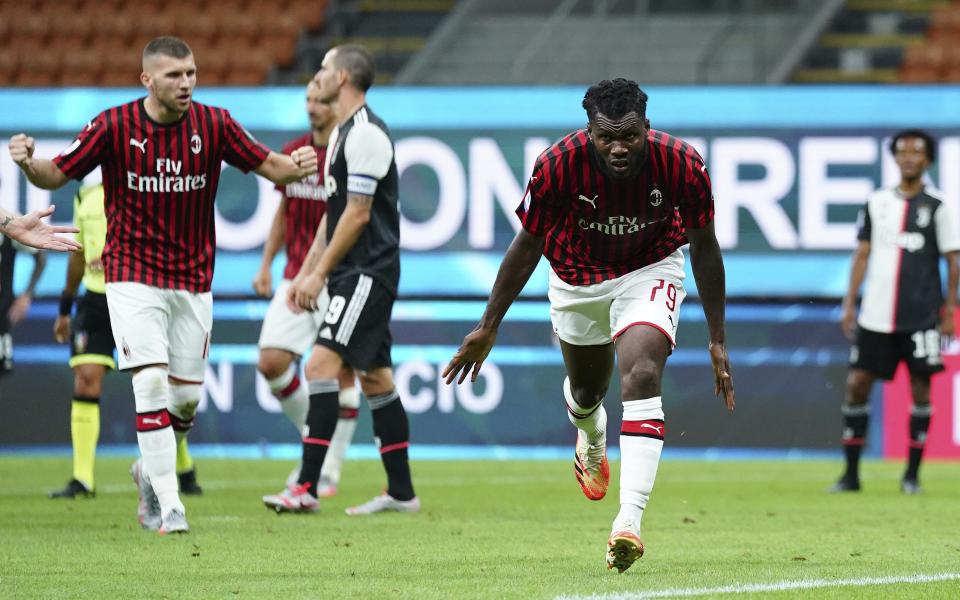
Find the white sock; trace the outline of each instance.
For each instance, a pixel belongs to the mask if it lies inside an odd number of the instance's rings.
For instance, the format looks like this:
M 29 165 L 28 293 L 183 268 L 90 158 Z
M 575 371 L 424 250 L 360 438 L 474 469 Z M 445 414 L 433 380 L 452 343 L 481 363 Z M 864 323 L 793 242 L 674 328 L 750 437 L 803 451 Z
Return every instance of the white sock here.
M 137 437 L 142 459 L 144 470 L 159 500 L 162 516 L 174 509 L 185 510 L 178 494 L 178 483 L 176 475 L 176 454 L 177 442 L 172 428 L 169 424 L 170 418 L 167 410 L 170 394 L 167 369 L 158 367 L 151 367 L 140 370 L 132 379 L 137 415 Z M 167 425 L 160 426 L 161 422 Z
M 358 388 L 354 386 L 349 388 L 341 389 L 338 396 L 340 408 L 339 418 L 321 470 L 321 479 L 325 479 L 335 485 L 339 482 L 342 464 L 347 450 L 353 438 L 356 427 L 360 397 Z
M 274 379 L 268 380 L 270 390 L 278 400 L 284 413 L 297 430 L 298 435 L 301 435 L 306 422 L 307 413 L 309 408 L 309 394 L 299 375 L 299 370 L 297 364 L 291 364 L 283 374 Z
M 197 409 L 202 393 L 202 384 L 189 383 L 189 384 L 169 385 L 169 399 L 167 407 L 168 411 L 174 419 L 173 421 L 175 437 L 178 445 L 188 434 L 193 427 Z
M 563 383 L 563 391 L 568 410 L 568 418 L 573 425 L 585 433 L 588 443 L 595 444 L 606 439 L 607 415 L 601 401 L 599 406 L 594 409 L 585 409 L 579 406 L 573 398 L 568 376 Z
M 628 520 L 633 520 L 638 529 L 642 512 L 646 507 L 654 482 L 663 446 L 663 440 L 665 429 L 661 396 L 644 399 L 623 402 L 623 419 L 620 438 L 621 462 L 621 472 L 620 493 L 621 511 L 614 523 L 614 528 Z

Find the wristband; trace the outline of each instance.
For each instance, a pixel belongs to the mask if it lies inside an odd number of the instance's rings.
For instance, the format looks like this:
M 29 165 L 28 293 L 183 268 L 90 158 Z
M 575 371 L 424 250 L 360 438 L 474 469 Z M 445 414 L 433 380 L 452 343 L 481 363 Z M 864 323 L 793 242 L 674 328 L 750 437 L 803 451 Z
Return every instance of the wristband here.
M 74 302 L 74 296 L 65 291 L 62 291 L 59 301 L 59 316 L 68 316 L 71 314 Z

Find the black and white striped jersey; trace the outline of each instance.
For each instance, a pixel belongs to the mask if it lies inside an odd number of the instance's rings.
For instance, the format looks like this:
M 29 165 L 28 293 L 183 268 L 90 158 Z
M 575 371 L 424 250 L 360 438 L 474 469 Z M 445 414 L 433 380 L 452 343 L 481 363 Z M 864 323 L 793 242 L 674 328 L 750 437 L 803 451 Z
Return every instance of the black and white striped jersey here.
M 865 329 L 882 333 L 922 330 L 937 325 L 943 300 L 943 289 L 940 272 L 940 256 L 948 252 L 960 250 L 960 241 L 954 216 L 941 199 L 940 192 L 925 187 L 916 197 L 906 198 L 894 188 L 875 190 L 860 213 L 858 240 L 870 242 L 870 251 L 858 322 Z
M 371 217 L 358 240 L 329 276 L 331 280 L 360 273 L 372 276 L 388 288 L 392 295 L 396 296 L 399 280 L 399 221 L 398 188 L 399 180 L 392 141 L 386 124 L 364 105 L 357 110 L 352 117 L 335 129 L 330 137 L 324 167 L 324 180 L 327 191 L 327 241 L 331 240 L 337 224 L 347 205 L 348 193 L 361 194 L 373 197 Z

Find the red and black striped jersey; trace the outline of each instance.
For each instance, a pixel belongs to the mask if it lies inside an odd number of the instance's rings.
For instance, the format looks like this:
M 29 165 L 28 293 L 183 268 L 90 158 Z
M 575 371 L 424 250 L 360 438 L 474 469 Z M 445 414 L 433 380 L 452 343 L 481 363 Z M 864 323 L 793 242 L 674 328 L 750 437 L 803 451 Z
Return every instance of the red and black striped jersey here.
M 267 157 L 270 150 L 258 142 L 223 109 L 194 102 L 180 121 L 169 124 L 158 124 L 148 116 L 143 98 L 101 112 L 53 162 L 69 178 L 81 179 L 98 165 L 102 170 L 108 230 L 102 257 L 107 282 L 132 281 L 156 287 L 180 289 L 198 293 L 210 291 L 215 255 L 214 203 L 223 161 L 246 172 L 257 168 Z
M 285 244 L 287 261 L 283 275 L 285 279 L 293 279 L 298 273 L 313 242 L 327 205 L 327 198 L 322 171 L 300 181 L 284 185 L 278 185 L 277 190 L 283 193 L 287 199 L 286 212 Z M 287 143 L 283 148 L 283 153 L 290 154 L 299 147 L 311 145 L 317 153 L 318 164 L 324 164 L 327 146 L 318 146 L 313 143 L 312 133 L 308 133 Z
M 543 152 L 536 162 L 523 201 L 516 211 L 524 228 L 533 235 L 546 237 L 543 253 L 559 277 L 570 285 L 590 285 L 621 276 L 663 259 L 686 243 L 685 229 L 704 227 L 712 221 L 714 212 L 711 184 L 703 160 L 688 143 L 662 132 L 650 129 L 648 137 L 648 158 L 635 179 L 621 181 L 606 176 L 600 166 L 600 160 L 585 130 L 579 130 L 562 139 Z

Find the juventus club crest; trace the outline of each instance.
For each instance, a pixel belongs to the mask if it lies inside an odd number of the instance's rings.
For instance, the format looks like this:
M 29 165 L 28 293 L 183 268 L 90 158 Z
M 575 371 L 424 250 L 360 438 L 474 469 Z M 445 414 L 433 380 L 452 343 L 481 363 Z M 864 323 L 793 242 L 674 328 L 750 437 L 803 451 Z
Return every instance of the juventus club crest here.
M 650 194 L 650 205 L 655 207 L 661 205 L 663 200 L 663 195 L 661 191 L 655 185 L 653 189 Z
M 920 228 L 924 228 L 928 226 L 931 220 L 932 212 L 931 208 L 926 205 L 922 205 L 917 208 L 917 212 L 916 225 Z

